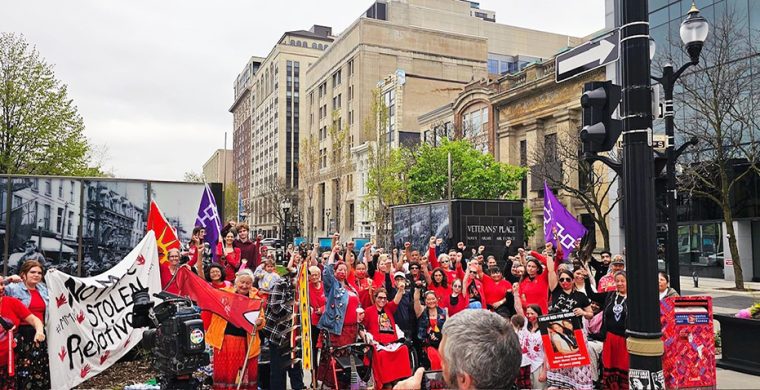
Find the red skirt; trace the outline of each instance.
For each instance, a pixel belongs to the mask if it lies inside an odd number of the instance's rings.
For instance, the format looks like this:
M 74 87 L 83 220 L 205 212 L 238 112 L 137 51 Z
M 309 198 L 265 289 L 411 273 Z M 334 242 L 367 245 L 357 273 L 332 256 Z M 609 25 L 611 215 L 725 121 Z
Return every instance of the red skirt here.
M 441 361 L 439 353 L 437 349 L 431 346 L 426 346 L 428 347 L 423 347 L 427 356 L 428 360 L 430 364 L 430 370 L 440 370 L 442 369 L 441 365 Z
M 221 349 L 214 349 L 213 380 L 213 389 L 237 389 L 236 381 L 238 372 L 242 367 L 244 363 L 247 350 L 247 337 L 242 337 L 229 335 L 225 335 L 223 341 Z M 246 374 L 242 379 L 241 389 L 257 390 L 258 362 L 256 358 L 248 359 Z
M 616 390 L 620 389 L 627 390 L 629 387 L 628 377 L 629 365 L 629 357 L 627 349 L 625 337 L 608 332 L 605 339 L 602 354 L 602 359 L 604 367 L 603 380 L 603 387 L 606 389 Z
M 383 385 L 395 381 L 406 378 L 412 375 L 408 347 L 402 344 L 399 348 L 393 351 L 375 349 L 372 365 L 372 370 L 374 374 L 375 384 L 375 389 L 381 389 Z

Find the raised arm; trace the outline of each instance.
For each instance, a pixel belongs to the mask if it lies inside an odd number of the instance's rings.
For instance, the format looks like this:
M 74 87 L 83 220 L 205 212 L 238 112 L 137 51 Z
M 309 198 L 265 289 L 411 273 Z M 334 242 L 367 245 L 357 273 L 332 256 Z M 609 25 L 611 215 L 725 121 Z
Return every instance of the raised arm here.
M 437 258 L 436 247 L 436 237 L 432 236 L 429 241 L 428 255 L 428 259 L 430 263 L 433 268 L 437 268 L 439 267 L 439 263 Z
M 557 287 L 558 281 L 557 273 L 555 271 L 555 266 L 554 259 L 550 256 L 546 257 L 547 266 L 548 278 L 549 290 L 552 291 Z
M 522 305 L 522 299 L 520 295 L 519 288 L 519 282 L 515 282 L 512 287 L 513 289 L 514 303 L 515 313 L 524 316 L 525 314 Z
M 414 309 L 417 318 L 419 318 L 420 317 L 424 310 L 423 306 L 420 303 L 420 290 L 419 288 L 415 288 L 413 293 Z

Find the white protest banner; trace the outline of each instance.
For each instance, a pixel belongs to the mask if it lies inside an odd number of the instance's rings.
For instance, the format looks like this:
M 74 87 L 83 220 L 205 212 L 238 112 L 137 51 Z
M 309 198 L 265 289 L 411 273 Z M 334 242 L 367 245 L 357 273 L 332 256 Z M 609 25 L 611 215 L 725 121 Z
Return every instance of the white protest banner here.
M 118 264 L 106 272 L 97 276 L 85 278 L 74 277 L 53 269 L 46 274 L 45 279 L 50 294 L 50 303 L 48 308 L 47 337 L 49 352 L 51 382 L 53 389 L 69 389 L 105 370 L 141 341 L 144 329 L 135 329 L 131 326 L 132 308 L 132 293 L 147 287 L 151 295 L 161 290 L 157 247 L 154 232 L 149 230 L 142 241 Z

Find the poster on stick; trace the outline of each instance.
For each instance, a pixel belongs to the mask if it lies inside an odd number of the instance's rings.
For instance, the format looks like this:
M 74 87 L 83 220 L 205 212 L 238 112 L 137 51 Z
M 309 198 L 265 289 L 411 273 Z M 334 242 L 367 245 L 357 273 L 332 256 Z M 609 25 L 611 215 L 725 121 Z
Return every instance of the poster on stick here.
M 133 303 L 132 293 L 147 288 L 150 294 L 161 292 L 157 247 L 154 233 L 150 230 L 138 245 L 110 270 L 99 275 L 85 278 L 74 277 L 51 268 L 44 278 L 50 294 L 49 317 L 46 326 L 50 366 L 53 389 L 69 389 L 107 369 L 141 341 L 144 329 L 134 329 L 131 324 Z
M 586 342 L 582 330 L 581 318 L 570 312 L 545 315 L 539 317 L 539 326 L 542 337 L 544 349 L 548 364 L 551 369 L 567 368 L 586 365 L 590 363 Z

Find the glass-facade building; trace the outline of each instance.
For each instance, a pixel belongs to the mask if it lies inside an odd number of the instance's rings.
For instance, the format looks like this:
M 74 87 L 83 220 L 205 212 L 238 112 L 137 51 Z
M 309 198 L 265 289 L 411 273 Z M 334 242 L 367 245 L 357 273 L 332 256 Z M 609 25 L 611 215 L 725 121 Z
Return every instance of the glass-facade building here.
M 679 193 L 678 219 L 679 223 L 678 246 L 681 275 L 690 275 L 696 271 L 700 276 L 724 278 L 732 276 L 731 267 L 723 263 L 731 257 L 725 238 L 726 234 L 721 208 L 711 200 Z M 749 45 L 750 51 L 734 61 L 746 61 L 749 69 L 747 76 L 759 81 L 750 85 L 760 85 L 760 0 L 696 0 L 695 5 L 710 24 L 711 30 L 705 45 L 709 45 L 717 25 L 729 19 L 737 37 L 736 45 Z M 752 258 L 742 260 L 745 275 L 751 275 L 753 280 L 760 280 L 760 176 L 754 173 L 747 176 L 732 192 L 732 211 L 739 228 L 736 233 L 741 255 Z M 690 59 L 682 46 L 679 31 L 681 23 L 685 18 L 692 4 L 692 0 L 649 0 L 649 12 L 650 34 L 655 40 L 657 48 L 652 63 L 652 75 L 660 75 L 663 64 L 670 60 L 676 70 Z M 689 112 L 678 105 L 680 89 L 678 81 L 675 88 L 676 112 L 676 147 L 685 142 L 679 135 L 679 127 L 688 126 Z M 666 236 L 665 213 L 658 209 L 658 243 L 664 247 Z M 698 72 L 706 67 L 715 66 L 711 59 L 703 55 L 699 67 L 689 69 L 683 77 L 688 77 L 688 72 Z M 657 180 L 658 204 L 665 204 L 664 180 Z M 748 168 L 748 164 L 739 161 L 734 166 L 734 174 L 739 174 Z M 664 120 L 656 120 L 654 124 L 655 133 L 664 134 Z M 755 139 L 760 139 L 760 129 L 755 130 Z M 760 90 L 753 90 L 746 93 L 759 94 Z M 699 152 L 699 145 L 694 151 Z

